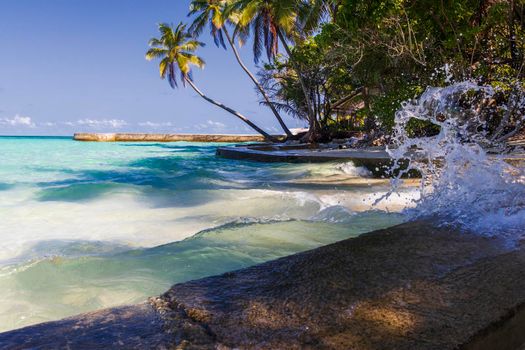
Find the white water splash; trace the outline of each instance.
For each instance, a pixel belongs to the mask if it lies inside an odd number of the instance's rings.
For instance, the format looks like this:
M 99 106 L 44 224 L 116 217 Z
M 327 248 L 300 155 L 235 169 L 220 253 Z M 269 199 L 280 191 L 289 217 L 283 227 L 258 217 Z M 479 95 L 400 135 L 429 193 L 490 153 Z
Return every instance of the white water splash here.
M 388 149 L 389 154 L 396 160 L 393 170 L 399 172 L 393 181 L 393 189 L 385 198 L 396 192 L 401 182 L 401 177 L 412 171 L 418 171 L 422 176 L 419 199 L 415 201 L 415 208 L 405 210 L 410 218 L 436 217 L 441 224 L 458 226 L 465 229 L 488 235 L 505 235 L 518 240 L 525 232 L 525 172 L 523 168 L 512 166 L 504 160 L 505 155 L 487 154 L 487 146 L 494 146 L 494 140 L 487 130 L 488 121 L 483 109 L 496 93 L 491 87 L 478 85 L 472 82 L 461 82 L 442 88 L 428 88 L 417 101 L 406 102 L 396 114 L 393 142 L 395 146 Z M 410 137 L 407 125 L 412 118 L 433 123 L 440 128 L 439 134 L 431 137 Z M 518 101 L 513 101 L 514 105 L 524 105 L 525 99 Z M 522 121 L 524 117 L 520 114 L 512 117 Z M 512 113 L 519 113 L 520 108 L 514 108 Z M 502 106 L 503 110 L 509 111 L 510 106 Z M 465 100 L 465 96 L 476 97 Z

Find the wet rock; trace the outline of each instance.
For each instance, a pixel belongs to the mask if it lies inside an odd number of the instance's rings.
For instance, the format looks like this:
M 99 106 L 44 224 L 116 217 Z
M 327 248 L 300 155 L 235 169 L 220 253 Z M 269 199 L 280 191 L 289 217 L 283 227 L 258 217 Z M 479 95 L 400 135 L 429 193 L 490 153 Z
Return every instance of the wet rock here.
M 215 345 L 228 348 L 265 349 L 303 349 L 307 348 L 350 349 L 453 349 L 465 343 L 480 330 L 502 316 L 508 308 L 525 298 L 519 290 L 525 283 L 512 282 L 514 277 L 525 277 L 525 272 L 515 271 L 510 275 L 505 288 L 489 287 L 492 282 L 502 283 L 502 269 L 492 266 L 492 259 L 503 259 L 504 247 L 496 240 L 434 228 L 426 224 L 416 223 L 381 231 L 239 271 L 233 276 L 216 276 L 175 286 L 162 297 L 169 303 L 206 316 L 203 322 L 215 338 Z M 525 264 L 525 254 L 519 261 L 516 265 Z
M 151 299 L 149 304 L 107 310 L 0 334 L 0 347 L 6 349 L 88 348 L 199 349 L 385 349 L 515 349 L 525 342 L 521 319 L 525 320 L 525 251 L 521 247 L 511 250 L 500 240 L 433 226 L 427 222 L 415 222 L 363 235 L 359 237 L 237 271 L 176 285 L 159 298 Z
M 164 329 L 165 323 L 156 310 L 148 303 L 138 305 L 115 308 L 85 314 L 77 317 L 67 318 L 59 321 L 45 323 L 5 333 L 0 334 L 0 349 L 143 349 L 147 348 L 168 349 L 177 341 L 172 335 Z

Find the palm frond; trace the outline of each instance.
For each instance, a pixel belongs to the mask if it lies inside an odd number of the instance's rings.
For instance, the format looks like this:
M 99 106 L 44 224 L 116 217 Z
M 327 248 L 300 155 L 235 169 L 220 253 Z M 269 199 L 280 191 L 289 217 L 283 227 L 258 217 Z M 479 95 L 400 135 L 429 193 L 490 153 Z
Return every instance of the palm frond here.
M 193 40 L 193 39 L 184 43 L 178 47 L 179 50 L 184 51 L 195 51 L 200 47 L 205 46 L 205 44 L 196 40 Z
M 212 27 L 211 35 L 212 35 L 214 42 L 217 47 L 223 47 L 225 50 L 226 48 L 225 42 L 224 40 L 223 33 L 222 29 L 217 29 L 214 27 Z
M 334 0 L 304 0 L 299 3 L 297 21 L 302 33 L 306 34 L 310 34 L 317 29 L 320 23 L 327 20 L 329 17 L 334 16 L 338 6 L 338 1 Z
M 264 45 L 263 41 L 264 39 L 263 19 L 259 16 L 258 15 L 253 23 L 253 49 L 254 59 L 255 63 L 258 63 L 262 52 L 262 48 Z
M 210 8 L 211 12 L 211 24 L 217 28 L 218 29 L 222 28 L 223 24 L 224 26 L 225 19 L 223 15 L 223 10 L 220 6 L 216 5 L 214 5 L 214 6 Z
M 163 42 L 159 39 L 155 38 L 152 38 L 148 43 L 149 46 L 154 47 L 161 47 L 163 46 Z
M 159 71 L 161 79 L 165 79 L 169 64 L 170 64 L 168 58 L 163 58 L 160 63 L 159 66 Z
M 168 50 L 163 48 L 154 47 L 152 48 L 151 48 L 147 51 L 145 56 L 148 61 L 166 56 L 168 54 Z
M 181 52 L 181 54 L 180 55 L 184 57 L 187 61 L 187 63 L 195 66 L 202 69 L 203 68 L 205 67 L 205 62 L 203 59 L 198 56 L 194 55 L 190 53 L 185 52 Z
M 224 31 L 221 29 L 219 32 L 219 41 L 221 45 L 225 50 L 227 49 L 226 46 L 223 33 Z
M 234 31 L 233 36 L 233 40 L 238 39 L 239 45 L 242 47 L 248 41 L 250 34 L 250 26 L 243 27 L 237 26 L 236 25 Z
M 175 68 L 173 63 L 170 63 L 168 66 L 168 81 L 171 87 L 174 88 L 178 87 L 177 81 L 175 73 Z
M 317 2 L 322 0 L 234 0 L 230 5 L 226 7 L 225 14 L 228 18 L 232 18 L 231 22 L 235 25 L 234 36 L 238 37 L 241 44 L 245 42 L 249 35 L 247 28 L 251 28 L 253 36 L 253 48 L 254 60 L 257 64 L 264 49 L 268 60 L 273 60 L 278 52 L 279 48 L 279 33 L 283 34 L 286 38 L 292 39 L 298 35 L 295 34 L 297 27 L 301 3 Z
M 191 25 L 190 24 L 189 31 L 195 36 L 200 36 L 203 30 L 206 26 L 208 24 L 210 15 L 209 12 L 205 11 L 195 18 Z
M 237 8 L 240 9 L 239 14 L 239 20 L 238 24 L 243 27 L 247 26 L 254 21 L 257 16 L 259 8 L 258 9 L 259 4 L 258 1 L 239 1 Z
M 297 107 L 290 104 L 284 103 L 283 102 L 271 101 L 271 106 L 272 104 L 274 108 L 280 112 L 286 113 L 294 118 L 307 120 L 307 118 L 304 113 L 305 112 L 300 111 Z M 269 106 L 270 104 L 263 100 L 259 102 L 260 105 Z
M 221 30 L 227 18 L 224 14 L 224 11 L 227 4 L 226 0 L 195 0 L 191 2 L 189 16 L 197 15 L 197 16 L 190 27 L 190 32 L 196 36 L 200 35 L 205 27 L 209 25 L 211 35 L 217 47 L 221 46 L 226 49 L 226 47 Z
M 178 55 L 176 58 L 177 64 L 180 71 L 186 76 L 189 74 L 191 68 L 189 62 L 189 58 L 184 56 L 185 55 Z
M 191 16 L 202 11 L 202 9 L 208 6 L 209 0 L 192 0 L 190 4 L 188 16 Z
M 166 23 L 160 23 L 159 25 L 158 23 L 158 28 L 161 34 L 161 41 L 166 42 L 167 39 L 171 39 L 172 38 L 174 34 L 174 30 L 173 27 Z M 175 31 L 179 29 L 178 27 Z

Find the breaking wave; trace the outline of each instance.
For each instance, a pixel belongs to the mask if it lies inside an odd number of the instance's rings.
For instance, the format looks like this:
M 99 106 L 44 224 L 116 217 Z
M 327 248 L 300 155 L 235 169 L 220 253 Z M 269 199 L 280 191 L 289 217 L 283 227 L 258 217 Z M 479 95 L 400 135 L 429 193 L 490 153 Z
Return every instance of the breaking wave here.
M 439 225 L 451 225 L 482 234 L 507 236 L 513 239 L 520 239 L 525 232 L 525 174 L 523 166 L 513 163 L 513 153 L 507 153 L 502 133 L 514 134 L 508 127 L 510 118 L 514 120 L 515 127 L 523 126 L 524 117 L 522 113 L 525 103 L 524 93 L 521 88 L 505 103 L 496 104 L 497 89 L 468 81 L 441 88 L 428 88 L 419 99 L 405 103 L 395 116 L 394 146 L 387 150 L 396 161 L 392 171 L 397 176 L 392 180 L 393 188 L 384 198 L 388 198 L 397 192 L 403 176 L 415 171 L 421 174 L 422 178 L 419 194 L 412 207 L 404 211 L 409 219 L 433 217 Z M 431 123 L 440 129 L 434 137 L 415 137 L 410 135 L 409 124 L 413 119 Z M 498 115 L 497 123 L 508 123 L 500 127 L 490 118 Z

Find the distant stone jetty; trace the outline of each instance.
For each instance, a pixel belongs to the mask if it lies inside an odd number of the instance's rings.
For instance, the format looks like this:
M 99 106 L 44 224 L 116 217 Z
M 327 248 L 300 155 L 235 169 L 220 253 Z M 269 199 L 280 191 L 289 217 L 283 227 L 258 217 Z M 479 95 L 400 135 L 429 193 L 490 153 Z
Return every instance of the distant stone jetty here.
M 138 133 L 75 133 L 73 138 L 78 141 L 95 142 L 178 142 L 182 141 L 191 142 L 218 142 L 222 143 L 243 142 L 261 142 L 266 141 L 262 135 L 246 135 L 224 134 L 160 134 Z M 283 138 L 283 136 L 274 136 L 277 138 Z

